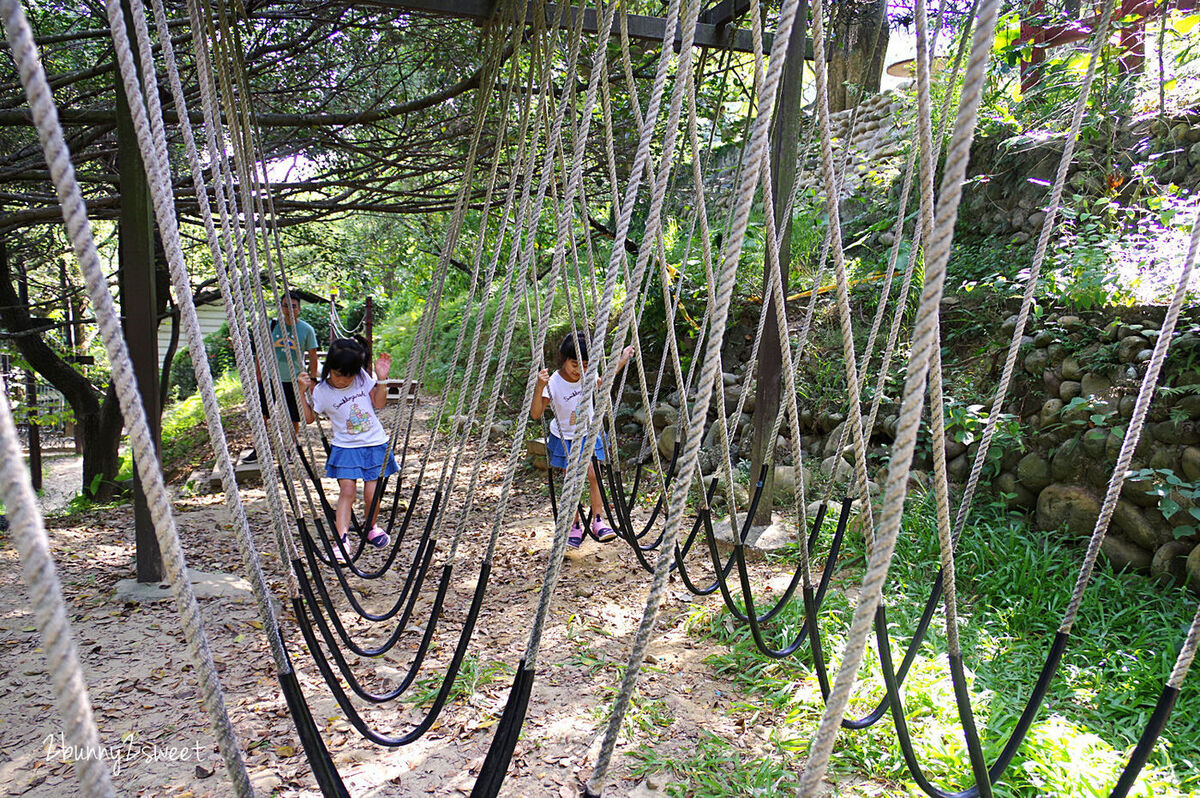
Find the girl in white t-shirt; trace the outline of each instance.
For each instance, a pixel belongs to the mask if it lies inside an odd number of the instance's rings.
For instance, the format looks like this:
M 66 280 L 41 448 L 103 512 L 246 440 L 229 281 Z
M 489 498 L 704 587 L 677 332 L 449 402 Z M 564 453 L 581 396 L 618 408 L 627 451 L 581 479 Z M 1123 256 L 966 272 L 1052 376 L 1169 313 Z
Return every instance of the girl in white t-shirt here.
M 592 414 L 591 396 L 583 396 L 582 374 L 588 366 L 587 338 L 582 332 L 567 334 L 559 347 L 560 367 L 552 374 L 544 368 L 539 373 L 530 411 L 533 420 L 540 420 L 547 406 L 552 409 L 554 417 L 550 424 L 550 433 L 547 443 L 548 459 L 551 467 L 561 469 L 567 468 L 567 457 L 575 440 L 583 436 Z M 592 527 L 593 533 L 600 542 L 608 542 L 617 535 L 602 516 L 603 506 L 594 465 L 589 461 L 588 472 L 590 506 L 593 514 Z M 577 510 L 568 538 L 568 546 L 578 549 L 583 539 L 582 521 Z M 620 370 L 634 354 L 634 347 L 628 346 L 622 353 L 614 369 L 614 373 Z M 605 461 L 603 434 L 595 442 L 594 457 L 600 461 Z
M 339 492 L 335 516 L 336 527 L 344 547 L 347 540 L 358 481 L 362 481 L 368 542 L 379 549 L 390 543 L 389 534 L 375 524 L 378 508 L 373 501 L 378 478 L 393 475 L 399 470 L 388 444 L 388 436 L 374 411 L 385 406 L 387 391 L 386 382 L 391 364 L 390 354 L 380 354 L 374 365 L 374 377 L 366 370 L 367 352 L 365 345 L 357 339 L 336 339 L 331 345 L 322 370 L 321 381 L 314 383 L 307 373 L 299 375 L 300 395 L 306 423 L 313 423 L 318 415 L 325 415 L 332 423 L 333 437 L 324 475 L 338 480 Z M 342 551 L 335 546 L 335 555 L 341 561 Z

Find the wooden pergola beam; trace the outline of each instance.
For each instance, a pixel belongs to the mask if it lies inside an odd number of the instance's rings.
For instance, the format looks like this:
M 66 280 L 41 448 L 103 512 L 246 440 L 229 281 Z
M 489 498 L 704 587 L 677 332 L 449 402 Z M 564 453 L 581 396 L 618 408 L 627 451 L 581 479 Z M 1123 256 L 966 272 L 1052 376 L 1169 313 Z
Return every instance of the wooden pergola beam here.
M 699 22 L 719 26 L 727 25 L 747 12 L 751 6 L 749 0 L 720 0 L 716 4 L 700 13 Z
M 431 14 L 484 21 L 493 16 L 494 0 L 365 0 L 364 4 Z M 753 52 L 751 31 L 713 22 L 702 21 L 697 24 L 694 46 L 730 49 L 741 52 Z M 666 22 L 664 18 L 638 15 L 626 15 L 630 38 L 662 42 L 666 28 Z M 582 32 L 593 34 L 599 32 L 597 15 L 594 9 L 585 9 Z M 570 6 L 563 15 L 562 28 L 573 28 L 576 23 L 577 8 Z M 548 25 L 558 17 L 558 7 L 554 4 L 546 4 L 544 13 Z M 727 23 L 733 19 L 732 10 L 745 0 L 730 0 Z M 770 34 L 763 34 L 763 49 L 769 52 L 773 39 Z M 526 22 L 533 22 L 533 10 L 526 10 Z M 680 36 L 676 35 L 676 47 L 680 46 Z M 713 12 L 727 4 L 720 2 Z M 719 15 L 712 18 L 719 21 L 723 18 Z

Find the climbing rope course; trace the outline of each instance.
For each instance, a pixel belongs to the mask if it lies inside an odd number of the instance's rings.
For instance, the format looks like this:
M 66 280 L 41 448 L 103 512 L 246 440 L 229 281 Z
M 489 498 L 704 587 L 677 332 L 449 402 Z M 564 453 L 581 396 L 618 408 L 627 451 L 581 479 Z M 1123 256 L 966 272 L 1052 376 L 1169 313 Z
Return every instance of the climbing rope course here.
M 330 447 L 323 425 L 290 425 L 284 379 L 254 354 L 274 350 L 272 321 L 292 291 L 276 205 L 240 30 L 247 9 L 199 0 L 172 9 L 159 0 L 105 0 L 106 16 L 173 290 L 233 533 L 277 685 L 321 795 L 351 795 L 332 736 L 355 734 L 381 750 L 424 746 L 479 661 L 519 651 L 484 754 L 463 764 L 473 796 L 498 796 L 530 730 L 550 714 L 540 688 L 555 677 L 546 647 L 569 608 L 562 587 L 578 525 L 599 541 L 610 522 L 620 562 L 645 596 L 639 617 L 626 618 L 623 662 L 574 793 L 598 797 L 608 791 L 665 605 L 709 597 L 769 660 L 808 658 L 822 702 L 797 774 L 798 795 L 827 795 L 838 740 L 869 728 L 895 736 L 909 780 L 934 797 L 995 795 L 1038 718 L 1063 659 L 1134 460 L 1200 255 L 1200 215 L 1193 225 L 1181 272 L 1149 354 L 1069 598 L 1055 602 L 1057 630 L 1017 718 L 990 718 L 974 692 L 957 560 L 1011 394 L 1039 279 L 1062 221 L 1063 198 L 1116 7 L 1105 1 L 1094 27 L 1011 337 L 961 495 L 951 490 L 945 447 L 931 447 L 931 486 L 939 564 L 899 663 L 885 596 L 909 501 L 918 436 L 947 439 L 948 402 L 942 367 L 946 276 L 1001 7 L 1000 0 L 975 0 L 954 46 L 938 108 L 931 69 L 946 19 L 915 0 L 915 105 L 882 279 L 870 315 L 862 311 L 841 216 L 856 165 L 851 145 L 870 110 L 834 117 L 830 109 L 831 32 L 824 1 L 747 2 L 748 53 L 700 43 L 707 17 L 700 0 L 668 0 L 657 45 L 634 42 L 627 4 L 498 3 L 478 34 L 478 78 L 463 163 L 402 374 L 404 387 L 432 383 L 439 346 L 458 370 L 432 398 L 406 389 L 381 414 L 399 473 L 385 471 L 344 539 L 319 464 Z M 212 632 L 191 589 L 177 525 L 91 224 L 22 0 L 0 0 L 4 30 L 96 317 L 206 717 L 235 795 L 255 794 L 209 641 Z M 101 739 L 42 517 L 25 473 L 9 404 L 0 401 L 0 487 L 65 732 L 75 750 L 100 749 Z M 512 582 L 505 545 L 524 530 L 511 520 L 535 408 L 545 395 L 541 375 L 562 334 L 577 346 L 579 394 L 565 469 L 547 469 L 553 533 L 540 567 L 521 566 L 535 600 L 530 618 L 490 604 L 497 577 Z M 252 521 L 230 449 L 196 308 L 175 195 L 186 182 L 225 307 L 241 385 L 262 384 L 267 404 L 245 402 L 269 522 Z M 965 764 L 963 785 L 938 785 L 914 743 L 917 714 L 901 690 L 930 637 L 945 641 L 945 670 L 961 730 L 951 747 Z M 821 492 L 808 482 L 804 370 L 821 312 L 838 328 L 842 412 L 827 449 L 837 460 Z M 1171 716 L 1200 641 L 1198 608 L 1151 712 L 1130 708 L 1142 732 L 1108 795 L 1129 795 Z M 774 463 L 792 467 L 796 484 L 783 526 L 796 553 L 769 595 L 750 552 Z M 787 297 L 796 210 L 815 199 L 824 223 L 804 306 Z M 738 280 L 764 262 L 761 305 L 741 368 L 728 362 Z M 895 360 L 907 356 L 882 486 L 872 479 L 872 448 Z M 750 406 L 753 367 L 771 341 L 781 342 L 778 404 Z M 794 151 L 773 144 L 790 92 L 811 96 L 811 116 Z M 72 762 L 84 795 L 114 795 L 114 774 L 98 759 L 82 756 Z M 490 623 L 509 623 L 508 653 L 489 652 L 480 630 Z M 842 551 L 861 542 L 861 584 L 847 584 Z M 330 300 L 329 329 L 340 339 L 366 332 L 366 317 L 350 329 Z M 737 130 L 741 144 L 734 165 L 722 151 L 717 130 Z M 499 445 L 493 437 L 503 404 L 516 418 Z M 176 47 L 190 64 L 197 88 L 185 89 Z M 174 145 L 162 103 L 169 101 L 183 148 Z M 753 456 L 750 490 L 738 493 L 739 473 Z M 376 521 L 389 537 L 377 550 L 368 538 Z M 291 348 L 292 372 L 307 371 L 300 350 Z M 862 679 L 866 662 L 881 674 L 882 686 Z M 829 616 L 838 617 L 844 638 L 831 640 Z

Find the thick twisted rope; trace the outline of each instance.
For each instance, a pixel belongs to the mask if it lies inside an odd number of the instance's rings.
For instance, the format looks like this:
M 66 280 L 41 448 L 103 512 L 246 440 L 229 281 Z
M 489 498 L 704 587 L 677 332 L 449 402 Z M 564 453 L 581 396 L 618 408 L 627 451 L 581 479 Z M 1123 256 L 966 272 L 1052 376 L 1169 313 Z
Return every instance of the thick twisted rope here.
M 1072 113 L 1071 121 L 1064 145 L 1030 269 L 1017 320 L 990 411 L 957 513 L 954 530 L 955 537 L 961 534 L 999 423 L 1015 369 L 1028 319 L 1033 307 L 1036 288 L 1057 220 L 1068 175 L 1081 130 L 1097 68 L 1099 64 L 1103 47 L 1107 41 L 1114 3 L 1105 1 L 1100 21 L 1094 32 L 1086 71 Z
M 683 485 L 689 484 L 695 473 L 701 442 L 701 433 L 707 417 L 715 380 L 719 378 L 721 362 L 720 353 L 751 207 L 760 170 L 751 168 L 745 171 L 738 193 L 731 233 L 726 243 L 721 278 L 711 315 L 710 331 L 689 430 L 678 466 L 678 478 Z M 617 693 L 595 769 L 588 782 L 588 794 L 597 795 L 602 788 L 625 714 L 633 693 L 667 583 L 667 577 L 674 559 L 674 549 L 686 503 L 686 490 L 680 490 L 672 493 L 663 542 L 641 622 L 635 636 L 627 666 Z M 788 41 L 792 33 L 798 2 L 787 0 L 781 10 L 769 68 L 763 83 L 759 108 L 749 145 L 748 161 L 753 164 L 761 161 L 767 142 L 771 116 Z M 694 28 L 694 13 L 689 13 L 686 23 Z M 690 40 L 685 29 L 685 54 Z M 668 133 L 675 126 L 668 124 Z
M 67 608 L 51 553 L 49 540 L 25 464 L 5 389 L 0 397 L 0 495 L 22 563 L 22 577 L 29 592 L 31 609 L 43 646 L 59 714 L 63 721 L 64 741 L 75 751 L 100 751 L 101 747 L 85 679 L 67 615 Z M 73 757 L 74 772 L 86 796 L 115 796 L 109 769 L 101 756 Z M 12 30 L 6 10 L 5 28 Z
M 642 127 L 625 197 L 619 217 L 603 294 L 598 310 L 589 351 L 600 352 L 604 347 L 604 338 L 615 292 L 616 276 L 625 257 L 624 248 L 643 171 L 648 171 L 653 127 L 649 122 Z M 564 502 L 560 508 L 546 574 L 525 653 L 525 661 L 530 668 L 535 663 L 554 588 L 561 573 L 568 529 L 573 519 L 575 508 Z M 601 406 L 594 412 L 584 435 L 576 441 L 567 470 L 563 491 L 565 496 L 579 495 L 601 419 L 611 404 L 611 392 L 601 393 Z M 646 120 L 656 120 L 667 78 L 668 53 L 664 52 L 652 88 Z M 569 219 L 572 185 L 577 183 L 577 175 L 572 174 L 567 191 L 569 195 L 559 216 L 559 233 L 552 269 L 556 277 L 564 252 L 563 242 Z M 601 26 L 603 32 L 598 43 L 588 90 L 589 108 L 593 107 L 598 85 L 610 24 Z M 582 378 L 584 394 L 594 402 L 600 358 L 593 358 Z M 672 37 L 678 16 L 679 0 L 672 0 L 667 15 L 667 39 Z M 526 389 L 525 404 L 531 400 L 536 374 L 531 373 Z M 538 348 L 544 346 L 545 326 L 539 322 Z M 621 321 L 632 315 L 634 303 L 626 302 Z M 615 342 L 623 345 L 625 328 L 617 332 Z M 605 16 L 610 19 L 617 3 L 605 7 Z M 553 284 L 548 292 L 547 305 L 553 300 Z M 583 115 L 585 131 L 590 113 Z M 585 142 L 581 137 L 575 145 L 581 148 Z M 651 245 L 650 237 L 643 240 L 643 246 Z M 640 286 L 640 280 L 635 277 L 635 288 Z M 577 168 L 583 169 L 581 158 Z M 645 266 L 639 254 L 639 263 Z
M 1194 660 L 1200 640 L 1200 606 L 1198 606 L 1189 630 L 1167 683 L 1170 687 L 1180 690 L 1190 667 Z
M 485 276 L 480 284 L 479 276 L 487 239 L 486 235 L 501 158 L 494 157 L 482 206 L 483 210 L 472 260 L 472 273 L 466 306 L 473 307 L 478 289 L 492 286 L 500 257 L 501 245 L 506 238 L 516 193 L 517 180 L 509 179 L 496 231 L 494 253 L 488 260 Z M 479 389 L 486 383 L 491 352 L 480 362 L 477 358 L 487 303 L 480 303 L 476 311 L 475 327 L 466 359 L 466 373 L 458 390 L 459 398 L 474 395 L 466 421 L 459 427 L 456 446 L 447 447 L 438 484 L 440 491 L 448 478 L 452 490 L 463 451 L 463 443 L 469 436 L 483 392 L 475 389 L 474 381 L 477 367 L 479 375 Z M 526 101 L 521 103 L 517 134 L 516 173 L 522 173 L 528 181 L 534 159 L 527 157 L 531 87 L 525 91 Z M 517 61 L 513 60 L 510 67 L 510 76 L 500 108 L 509 109 L 517 84 Z M 459 330 L 450 362 L 458 363 L 469 325 L 464 321 Z M 444 418 L 454 381 L 447 380 L 436 419 Z M 505 110 L 501 117 L 499 140 L 505 140 L 509 115 Z M 435 424 L 427 449 L 433 450 L 440 424 Z M 503 373 L 503 364 L 497 364 L 496 375 Z M 505 306 L 502 298 L 497 307 Z M 535 73 L 530 69 L 530 82 Z M 445 521 L 443 514 L 438 526 Z
M 243 236 L 234 233 L 234 220 L 239 217 L 237 202 L 232 187 L 234 182 L 223 147 L 219 146 L 221 115 L 217 107 L 216 92 L 205 39 L 198 36 L 193 39 L 193 53 L 196 60 L 202 114 L 205 122 L 205 146 L 214 171 L 215 197 L 220 226 L 218 233 L 203 185 L 203 173 L 196 150 L 194 135 L 188 117 L 182 117 L 182 130 L 193 177 L 197 182 L 197 196 L 218 283 L 230 317 L 230 336 L 234 346 L 235 363 L 243 386 L 253 385 L 257 380 L 250 340 L 252 328 L 236 264 L 244 264 Z M 289 564 L 297 555 L 290 525 L 285 523 L 276 470 L 270 466 L 271 439 L 261 410 L 249 396 L 246 402 L 254 445 L 262 456 L 268 457 L 262 469 L 266 496 L 282 570 L 287 581 L 289 598 L 300 596 L 299 584 Z M 194 30 L 204 31 L 207 27 L 197 0 L 188 0 L 188 13 Z M 186 107 L 177 71 L 171 75 L 171 86 L 176 106 Z M 299 514 L 292 493 L 287 491 L 294 514 Z M 272 370 L 267 368 L 268 387 L 273 393 Z M 283 410 L 277 409 L 271 415 L 282 418 Z
M 998 0 L 984 0 L 980 8 L 963 83 L 955 128 L 947 156 L 934 229 L 926 253 L 926 278 L 917 315 L 910 362 L 880 519 L 840 668 L 819 727 L 811 745 L 809 758 L 800 786 L 801 796 L 816 795 L 826 770 L 833 743 L 844 714 L 880 598 L 901 523 L 909 473 L 924 403 L 925 380 L 936 345 L 936 311 L 940 302 L 961 191 L 983 86 L 999 5 Z M 819 42 L 816 62 L 818 74 L 824 72 L 823 43 L 814 33 L 814 41 Z M 814 17 L 819 20 L 821 0 L 815 0 Z M 927 104 L 917 112 L 928 116 L 931 108 Z
M 1200 246 L 1200 214 L 1198 212 L 1175 293 L 1165 315 L 1164 320 L 1147 365 L 1114 469 L 1090 539 L 1086 555 L 1070 601 L 1059 629 L 1060 634 L 1070 632 L 1077 615 L 1107 529 L 1116 507 L 1145 424 L 1146 418 L 1178 319 L 1182 310 Z
M 863 428 L 867 436 L 874 430 L 885 393 L 885 388 L 903 321 L 903 314 L 915 272 L 916 256 L 926 231 L 922 230 L 918 215 L 890 327 L 877 372 L 873 395 L 868 416 Z M 897 207 L 897 219 L 892 231 L 893 239 L 883 282 L 885 289 L 865 345 L 860 373 L 864 388 L 882 319 L 903 240 L 908 205 L 920 147 L 912 146 L 907 156 L 900 198 Z M 938 111 L 938 127 L 933 139 L 933 162 L 937 161 L 949 113 L 949 105 L 954 93 L 946 91 Z M 970 27 L 965 25 L 944 85 L 952 86 L 956 83 L 970 33 Z M 939 8 L 937 24 L 929 38 L 928 51 L 935 51 L 938 35 L 944 26 L 946 6 L 942 4 Z M 843 425 L 834 451 L 841 452 L 849 433 L 847 425 Z M 968 18 L 973 17 L 979 0 L 974 0 Z M 832 481 L 824 499 L 829 502 L 833 486 Z M 916 132 L 918 121 L 914 115 L 913 125 Z
M 826 206 L 836 281 L 836 291 L 848 393 L 848 417 L 845 424 L 851 431 L 855 455 L 855 485 L 862 499 L 869 560 L 874 528 L 873 510 L 869 500 L 867 484 L 868 480 L 857 358 L 854 343 L 848 281 L 841 233 L 839 185 L 835 172 L 829 118 L 829 105 L 827 79 L 827 65 L 824 61 L 824 25 L 822 0 L 813 0 L 813 33 L 818 115 L 821 132 L 820 140 L 822 173 L 826 190 Z
M 449 379 L 445 383 L 430 437 L 422 456 L 418 479 L 423 477 L 437 442 L 440 423 L 447 415 L 452 390 L 456 390 L 459 402 L 464 397 L 473 397 L 465 421 L 456 425 L 452 444 L 447 447 L 439 476 L 438 490 L 447 493 L 453 488 L 465 443 L 469 438 L 483 392 L 475 387 L 476 360 L 485 310 L 485 303 L 478 306 L 474 333 L 466 360 L 467 371 L 461 384 Z M 466 306 L 473 307 L 476 292 L 491 285 L 500 256 L 500 249 L 508 230 L 517 181 L 510 179 L 500 217 L 493 256 L 489 259 L 485 279 L 480 284 L 479 275 L 487 238 L 485 234 L 489 224 L 501 159 L 496 155 L 493 159 L 482 204 L 482 212 L 472 258 L 472 271 Z M 478 97 L 475 119 L 475 130 L 483 129 L 491 87 L 497 78 L 503 53 L 503 37 L 495 36 L 489 39 L 488 60 Z M 508 46 L 512 50 L 522 34 L 521 26 L 513 24 L 518 10 L 512 3 L 506 3 L 500 10 L 494 27 L 508 25 L 510 40 Z M 516 171 L 520 172 L 524 156 L 530 115 L 527 103 L 522 103 L 519 123 Z M 500 101 L 501 109 L 509 108 L 518 84 L 517 75 L 518 63 L 514 60 L 510 66 L 510 78 Z M 450 362 L 458 362 L 469 326 L 465 321 L 460 325 Z M 486 357 L 478 366 L 478 388 L 482 387 L 486 380 L 490 361 Z M 503 111 L 496 140 L 505 141 L 509 121 L 508 112 Z M 415 404 L 410 406 L 404 448 L 407 453 L 414 419 Z M 441 513 L 435 537 L 440 536 L 447 515 Z M 477 152 L 468 159 L 476 160 L 480 138 L 475 136 L 471 145 Z M 528 85 L 525 90 L 526 98 L 533 90 Z M 504 364 L 498 364 L 496 374 L 501 373 Z M 469 182 L 462 187 L 469 190 Z M 396 444 L 393 433 L 392 448 Z
M 513 253 L 522 252 L 521 272 L 517 278 L 518 293 L 513 295 L 509 315 L 512 323 L 505 325 L 498 323 L 493 324 L 483 359 L 484 364 L 491 362 L 498 332 L 501 327 L 505 327 L 505 335 L 487 408 L 466 493 L 467 499 L 459 516 L 451 551 L 455 551 L 465 529 L 467 519 L 474 505 L 477 486 L 490 429 L 494 421 L 503 383 L 501 373 L 509 357 L 519 303 L 527 295 L 526 274 L 536 286 L 537 281 L 533 244 L 535 238 L 534 227 L 540 215 L 550 177 L 554 170 L 547 167 L 546 160 L 557 157 L 556 148 L 560 139 L 569 97 L 564 96 L 557 115 L 550 127 L 536 206 L 530 214 L 528 188 L 533 182 L 529 179 L 522 181 L 526 187 L 522 204 L 522 220 L 528 244 L 523 248 L 513 247 Z M 510 453 L 509 471 L 502 489 L 502 504 L 507 505 L 508 496 L 505 490 L 511 491 L 518 462 L 513 460 L 522 450 L 528 414 L 521 412 Z M 566 74 L 573 74 L 582 40 L 582 25 L 577 25 L 572 32 L 568 49 L 568 62 L 570 66 Z M 492 528 L 485 556 L 490 563 L 500 530 L 499 521 L 502 516 L 501 512 Z M 585 132 L 576 144 L 575 158 L 581 180 Z M 546 57 L 540 86 L 551 87 L 551 59 Z M 510 264 L 503 291 L 501 308 L 508 295 L 513 270 Z M 584 112 L 585 119 L 590 118 L 590 110 L 595 100 L 594 90 L 589 96 L 590 101 Z M 536 380 L 537 361 L 535 357 L 531 359 L 529 376 Z M 531 168 L 536 162 L 536 153 L 530 150 L 526 168 Z M 569 211 L 569 202 L 558 205 L 560 217 Z M 533 398 L 529 395 L 523 407 Z M 572 169 L 572 180 L 577 170 Z M 548 324 L 548 311 L 544 318 Z M 547 92 L 546 101 L 552 95 Z M 532 348 L 531 353 L 540 351 Z
M 225 66 L 232 62 L 236 68 L 239 55 L 224 5 L 218 4 L 215 19 L 209 3 L 204 3 L 207 12 L 201 29 L 206 30 L 208 41 L 213 44 L 217 92 L 224 106 L 225 129 L 229 147 L 222 146 L 217 154 L 222 176 L 220 183 L 228 193 L 227 201 L 231 209 L 241 208 L 241 214 L 233 217 L 242 221 L 243 231 L 238 238 L 239 256 L 235 263 L 242 267 L 240 283 L 251 298 L 248 324 L 256 352 L 260 355 L 262 381 L 272 411 L 264 423 L 268 426 L 271 442 L 265 452 L 260 451 L 260 470 L 273 470 L 276 458 L 287 459 L 285 443 L 292 434 L 281 421 L 285 416 L 281 382 L 267 355 L 275 348 L 268 326 L 268 310 L 262 298 L 260 251 L 258 240 L 259 209 L 254 200 L 256 182 L 247 155 L 245 104 L 238 101 L 237 80 Z M 274 279 L 270 249 L 268 245 L 261 253 L 266 268 Z M 264 410 L 251 400 L 246 403 L 250 415 L 261 414 Z M 270 494 L 276 493 L 271 482 L 264 480 Z M 250 264 L 250 270 L 244 268 L 243 252 Z
M 85 280 L 112 369 L 113 380 L 128 429 L 134 460 L 146 497 L 190 653 L 200 682 L 202 699 L 235 790 L 241 795 L 253 794 L 233 729 L 226 713 L 220 683 L 209 651 L 199 608 L 191 588 L 169 500 L 158 466 L 157 454 L 140 398 L 129 353 L 121 334 L 120 323 L 91 231 L 52 97 L 32 39 L 32 32 L 18 0 L 0 1 L 8 38 L 63 212 L 65 224 Z M 132 55 L 127 51 L 119 57 L 132 67 Z
M 131 8 L 143 62 L 142 73 L 147 76 L 146 107 L 139 101 L 131 105 L 139 145 L 150 174 L 154 205 L 190 351 L 204 352 L 203 336 L 193 301 L 174 211 L 174 200 L 158 86 L 151 54 L 151 44 L 141 0 L 131 0 Z M 282 673 L 290 673 L 291 665 L 285 652 L 273 603 L 237 484 L 221 419 L 220 409 L 207 358 L 197 357 L 193 362 L 210 440 L 219 462 L 227 506 L 270 649 L 277 668 Z M 193 171 L 198 196 L 202 196 L 209 224 L 212 220 L 190 125 L 184 140 Z M 171 88 L 182 112 L 186 114 L 177 66 L 169 41 L 164 39 L 163 53 L 171 80 Z M 167 29 L 161 3 L 155 2 L 155 12 L 160 34 Z M 114 28 L 113 33 L 123 47 L 128 45 L 124 29 Z M 123 75 L 128 93 L 137 87 L 132 82 L 137 76 Z

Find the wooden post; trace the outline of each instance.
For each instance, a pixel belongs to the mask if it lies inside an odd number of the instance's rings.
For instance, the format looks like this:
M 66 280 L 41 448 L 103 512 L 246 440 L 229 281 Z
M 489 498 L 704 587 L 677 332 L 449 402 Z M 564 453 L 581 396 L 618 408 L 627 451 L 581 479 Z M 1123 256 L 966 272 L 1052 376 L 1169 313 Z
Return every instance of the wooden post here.
M 75 315 L 74 303 L 70 293 L 65 262 L 60 262 L 60 289 L 63 300 L 67 344 L 75 363 L 80 364 L 78 345 L 79 336 L 76 328 L 77 322 Z M 76 426 L 73 422 L 66 425 L 64 432 L 72 438 L 75 455 L 82 455 L 82 442 Z
M 802 0 L 788 49 L 771 134 L 771 148 L 773 207 L 781 238 L 778 266 L 782 277 L 784 296 L 789 292 L 787 280 L 790 269 L 791 216 L 788 207 L 794 184 L 803 84 L 803 65 L 809 4 Z M 778 333 L 778 310 L 773 292 L 768 291 L 772 266 L 768 260 L 764 264 L 763 291 L 763 312 L 767 315 L 757 363 L 757 383 L 753 421 L 751 474 L 754 479 L 760 474 L 774 421 L 781 402 L 782 343 Z M 774 463 L 769 463 L 762 496 L 753 523 L 758 526 L 770 525 L 774 490 Z
M 124 330 L 143 404 L 155 445 L 159 447 L 160 429 L 157 342 L 157 323 L 155 309 L 154 219 L 148 183 L 122 81 L 118 75 L 116 79 L 118 154 L 120 189 L 119 248 L 119 279 Z M 134 479 L 134 491 L 136 558 L 136 579 L 147 584 L 163 580 L 162 559 L 146 499 L 139 480 Z M 132 16 L 127 2 L 123 0 L 122 4 L 127 26 L 133 28 Z
M 373 365 L 373 297 L 367 296 L 365 306 L 365 335 L 367 343 L 367 357 L 368 369 L 374 376 Z
M 333 321 L 334 315 L 337 311 L 336 300 L 337 292 L 335 288 L 330 292 L 329 319 L 329 330 L 328 337 L 329 345 L 326 346 L 327 351 L 336 338 L 336 333 Z
M 25 400 L 27 416 L 27 433 L 29 453 L 29 467 L 32 486 L 35 491 L 41 491 L 43 483 L 43 472 L 40 436 L 40 429 L 36 423 L 38 412 L 38 399 L 36 374 L 27 368 L 24 373 L 25 379 Z M 23 266 L 18 281 L 18 295 L 22 305 L 29 307 L 27 274 Z

